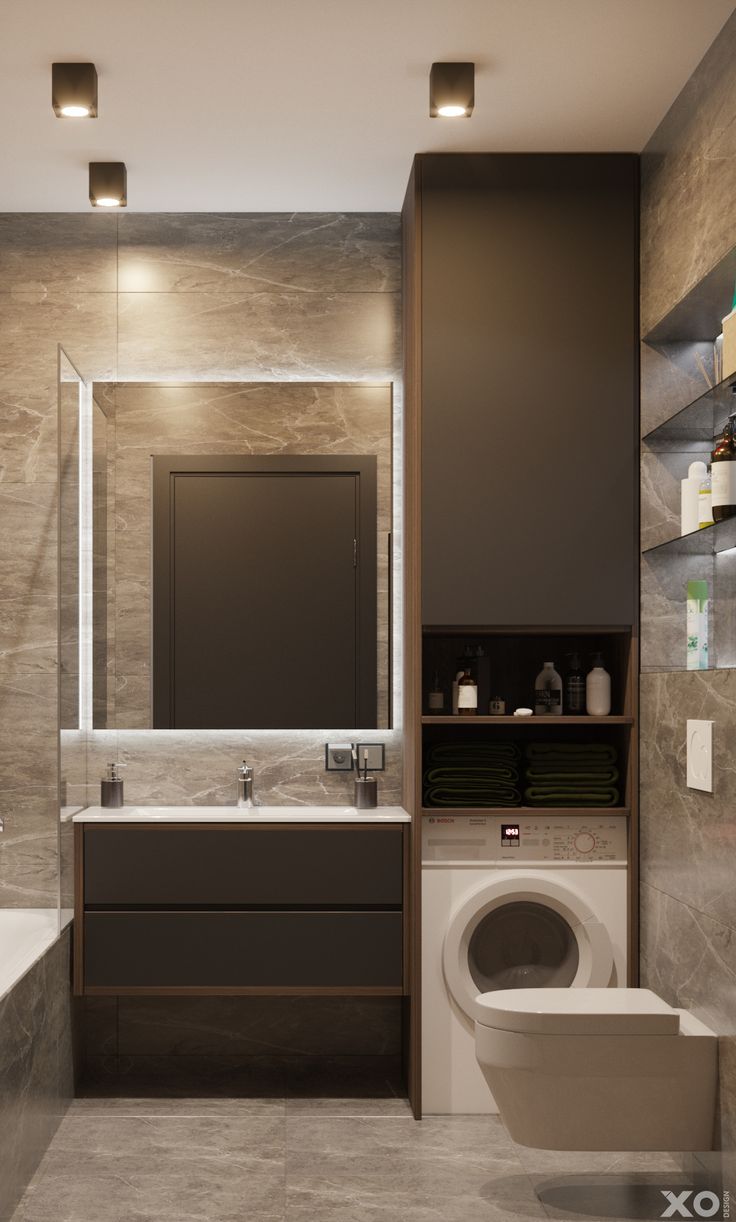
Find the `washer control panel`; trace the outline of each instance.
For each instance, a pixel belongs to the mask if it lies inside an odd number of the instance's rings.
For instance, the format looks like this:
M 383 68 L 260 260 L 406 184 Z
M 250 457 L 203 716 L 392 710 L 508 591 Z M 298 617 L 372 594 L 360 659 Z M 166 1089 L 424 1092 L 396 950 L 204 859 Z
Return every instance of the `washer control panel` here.
M 511 808 L 507 816 L 489 815 L 445 815 L 440 812 L 423 816 L 423 861 L 428 864 L 447 862 L 461 863 L 486 862 L 574 862 L 625 863 L 627 856 L 627 818 L 623 815 L 589 815 L 556 817 L 553 809 L 515 818 Z

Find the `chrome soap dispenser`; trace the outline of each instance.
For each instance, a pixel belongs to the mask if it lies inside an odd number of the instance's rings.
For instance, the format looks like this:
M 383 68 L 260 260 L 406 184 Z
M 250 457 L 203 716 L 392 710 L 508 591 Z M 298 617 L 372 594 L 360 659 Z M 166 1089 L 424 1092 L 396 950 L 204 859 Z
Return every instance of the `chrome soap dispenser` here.
M 118 809 L 124 806 L 123 781 L 118 772 L 119 765 L 113 762 L 107 765 L 106 775 L 101 781 L 101 807 L 109 809 Z
M 253 770 L 244 759 L 238 771 L 237 794 L 237 802 L 236 804 L 238 808 L 254 808 L 253 793 Z

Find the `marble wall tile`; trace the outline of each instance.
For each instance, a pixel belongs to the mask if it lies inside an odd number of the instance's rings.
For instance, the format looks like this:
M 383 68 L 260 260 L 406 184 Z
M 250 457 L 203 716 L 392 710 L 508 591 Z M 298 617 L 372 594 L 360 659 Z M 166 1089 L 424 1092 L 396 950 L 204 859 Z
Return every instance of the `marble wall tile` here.
M 118 380 L 194 380 L 383 379 L 392 375 L 400 363 L 398 314 L 400 306 L 398 293 L 302 294 L 287 292 L 228 294 L 212 293 L 123 293 L 119 294 Z
M 0 795 L 0 815 L 4 822 L 4 830 L 0 843 L 0 907 L 56 908 L 58 894 L 58 811 L 56 786 L 25 785 L 21 787 L 6 787 Z
M 718 1127 L 725 1165 L 736 1170 L 736 1078 L 732 1048 L 736 992 L 736 912 L 732 882 L 735 861 L 734 776 L 730 745 L 736 723 L 735 671 L 684 672 L 685 592 L 687 578 L 705 578 L 716 595 L 712 608 L 711 647 L 715 661 L 734 665 L 736 646 L 730 637 L 736 623 L 736 574 L 729 558 L 648 557 L 643 561 L 641 595 L 642 667 L 650 671 L 641 680 L 641 942 L 642 982 L 676 1005 L 689 1008 L 721 1036 L 722 1046 Z M 736 78 L 733 73 L 736 33 L 736 15 L 729 21 L 652 137 L 642 156 L 641 236 L 641 321 L 644 334 L 736 243 L 736 214 L 730 205 L 736 191 L 736 147 L 727 134 L 736 130 Z M 707 385 L 696 360 L 698 354 L 710 369 L 709 345 L 683 343 L 642 349 L 642 432 L 646 432 L 703 392 Z M 642 530 L 645 546 L 678 531 L 679 481 L 691 460 L 706 457 L 696 446 L 666 447 L 645 444 L 642 456 Z M 685 777 L 685 736 L 688 717 L 715 720 L 713 795 L 687 789 Z
M 641 765 L 641 865 L 643 882 L 736 931 L 736 894 L 733 887 L 733 846 L 736 839 L 736 768 L 728 747 L 736 731 L 736 670 L 724 670 L 713 672 L 686 672 L 642 676 Z M 709 794 L 690 789 L 686 785 L 686 718 L 701 718 L 715 721 L 714 792 Z
M 0 213 L 0 293 L 106 292 L 115 293 L 117 285 L 117 217 L 94 211 L 88 214 Z
M 400 286 L 400 223 L 398 214 L 130 214 L 119 217 L 119 287 L 121 292 L 215 292 L 220 294 L 267 291 L 276 293 L 286 288 L 303 292 L 397 292 Z
M 732 142 L 723 137 L 732 130 L 736 111 L 736 79 L 733 72 L 733 60 L 736 49 L 736 16 L 731 17 L 651 138 L 642 156 L 641 267 L 642 276 L 641 329 L 644 334 L 736 243 L 736 215 L 732 206 L 736 184 L 736 159 Z
M 88 768 L 92 801 L 99 802 L 99 781 L 107 761 L 116 759 L 126 765 L 125 792 L 127 803 L 145 805 L 234 805 L 237 768 L 244 755 L 255 769 L 254 792 L 257 805 L 352 805 L 354 773 L 326 772 L 324 764 L 324 746 L 336 731 L 262 731 L 254 733 L 234 731 L 119 731 L 96 731 L 90 735 Z M 385 741 L 387 770 L 379 775 L 379 805 L 401 804 L 401 739 L 398 731 L 373 731 L 361 733 L 361 741 Z
M 0 1002 L 0 1079 L 4 1085 L 0 1097 L 0 1149 L 2 1153 L 2 1173 L 0 1177 L 0 1222 L 8 1222 L 29 1181 L 33 1175 L 71 1100 L 73 1092 L 71 1044 L 71 1002 L 69 982 L 70 948 L 69 932 L 65 931 L 61 937 Z

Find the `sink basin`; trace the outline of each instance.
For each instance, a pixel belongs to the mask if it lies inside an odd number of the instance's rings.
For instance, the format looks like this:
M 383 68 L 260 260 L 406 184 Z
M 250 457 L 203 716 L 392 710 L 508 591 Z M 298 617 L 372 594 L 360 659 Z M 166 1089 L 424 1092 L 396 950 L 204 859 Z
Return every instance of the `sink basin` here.
M 388 806 L 366 811 L 352 807 L 330 806 L 258 806 L 248 809 L 224 806 L 186 806 L 178 807 L 130 806 L 115 810 L 93 806 L 73 816 L 74 822 L 202 823 L 207 822 L 308 823 L 312 822 L 329 823 L 410 822 L 410 817 L 402 808 Z

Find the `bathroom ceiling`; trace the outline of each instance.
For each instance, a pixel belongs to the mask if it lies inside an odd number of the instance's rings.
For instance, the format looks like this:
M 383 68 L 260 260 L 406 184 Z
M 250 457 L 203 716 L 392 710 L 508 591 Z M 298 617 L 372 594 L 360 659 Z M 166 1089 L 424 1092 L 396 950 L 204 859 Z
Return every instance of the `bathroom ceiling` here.
M 734 8 L 733 0 L 258 0 L 99 0 L 2 0 L 0 27 L 0 211 L 87 211 L 87 163 L 91 160 L 123 160 L 128 164 L 128 208 L 143 211 L 246 211 L 397 210 L 415 151 L 640 151 Z M 99 71 L 99 119 L 56 120 L 50 105 L 50 63 L 63 60 L 94 60 Z M 431 60 L 470 59 L 476 62 L 476 104 L 473 119 L 445 120 L 428 118 L 428 73 Z

